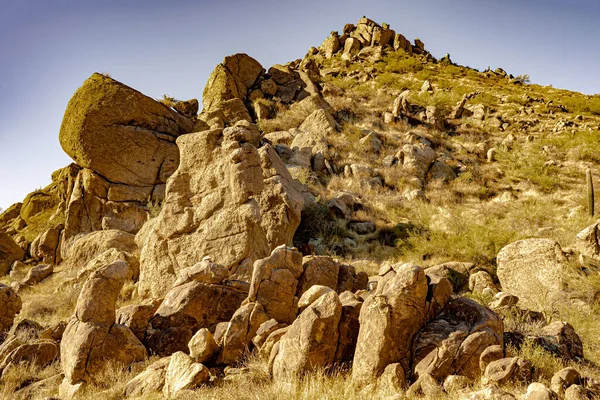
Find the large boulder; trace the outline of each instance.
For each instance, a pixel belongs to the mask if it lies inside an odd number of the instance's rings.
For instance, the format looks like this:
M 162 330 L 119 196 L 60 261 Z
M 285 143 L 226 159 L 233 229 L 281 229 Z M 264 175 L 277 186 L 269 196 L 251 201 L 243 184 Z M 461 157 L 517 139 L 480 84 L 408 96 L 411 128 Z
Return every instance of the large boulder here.
M 474 301 L 466 298 L 459 298 L 451 301 L 439 316 L 426 324 L 416 337 L 413 347 L 413 373 L 416 378 L 428 374 L 441 382 L 449 375 L 463 375 L 475 380 L 481 374 L 480 363 L 480 355 L 490 346 L 503 345 L 503 324 L 501 319 L 498 315 Z
M 217 110 L 222 103 L 228 100 L 237 99 L 245 100 L 248 90 L 256 81 L 263 70 L 263 68 L 260 63 L 251 57 L 243 53 L 239 53 L 231 56 L 227 56 L 221 64 L 217 65 L 210 76 L 202 94 L 203 112 L 208 112 Z
M 300 221 L 300 215 L 304 202 L 301 185 L 292 178 L 273 148 L 267 145 L 258 150 L 240 135 L 223 137 L 223 130 L 209 130 L 180 137 L 177 142 L 181 152 L 181 163 L 176 173 L 170 178 L 167 186 L 165 202 L 152 230 L 147 236 L 141 255 L 141 268 L 139 290 L 141 295 L 159 297 L 165 293 L 180 270 L 193 265 L 207 255 L 226 267 L 240 279 L 249 280 L 253 261 L 268 256 L 277 245 L 290 244 Z
M 90 276 L 84 285 L 78 299 L 75 314 L 69 322 L 63 335 L 60 348 L 61 364 L 64 374 L 64 380 L 60 387 L 60 397 L 69 398 L 82 389 L 85 384 L 97 380 L 100 372 L 112 363 L 120 364 L 126 366 L 139 361 L 143 361 L 147 355 L 146 349 L 138 339 L 127 326 L 116 324 L 115 306 L 121 289 L 125 281 L 130 274 L 128 265 L 121 260 L 98 269 Z
M 167 106 L 107 76 L 95 73 L 75 92 L 67 107 L 60 130 L 59 139 L 63 150 L 81 166 L 93 170 L 111 182 L 135 186 L 149 186 L 166 182 L 167 177 L 174 172 L 178 163 L 178 150 L 174 142 L 177 137 L 191 131 L 193 127 L 192 121 L 182 116 Z
M 281 338 L 277 346 L 273 348 L 271 358 L 275 358 L 271 369 L 275 379 L 284 379 L 292 377 L 296 377 L 300 374 L 331 365 L 335 360 L 338 338 L 338 327 L 342 312 L 342 305 L 337 294 L 332 291 L 321 297 L 304 311 L 300 315 Z
M 557 242 L 550 239 L 536 239 L 521 240 L 510 244 L 501 249 L 497 256 L 497 275 L 503 290 L 517 296 L 521 306 L 536 311 L 542 311 L 564 296 L 563 287 L 565 275 L 568 269 L 566 256 Z
M 427 321 L 427 305 L 428 283 L 423 268 L 407 264 L 397 266 L 382 277 L 372 295 L 365 300 L 360 312 L 360 328 L 354 358 L 352 375 L 354 380 L 362 384 L 368 383 L 379 377 L 389 364 L 400 363 L 406 378 L 410 375 L 411 344 L 416 334 Z
M 24 252 L 19 245 L 15 242 L 11 236 L 0 230 L 0 275 L 4 275 L 8 273 L 12 264 L 16 261 L 21 261 L 24 257 Z

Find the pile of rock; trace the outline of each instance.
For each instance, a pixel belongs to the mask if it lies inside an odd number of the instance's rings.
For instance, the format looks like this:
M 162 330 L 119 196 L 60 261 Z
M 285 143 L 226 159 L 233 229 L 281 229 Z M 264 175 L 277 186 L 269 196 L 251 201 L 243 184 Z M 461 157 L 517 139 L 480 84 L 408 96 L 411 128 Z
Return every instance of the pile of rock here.
M 330 36 L 322 43 L 318 50 L 325 58 L 331 58 L 337 53 L 341 51 L 345 57 L 349 57 L 357 55 L 364 49 L 370 47 L 382 47 L 389 46 L 396 50 L 400 49 L 405 51 L 409 54 L 414 54 L 425 55 L 432 58 L 430 54 L 426 51 L 424 43 L 420 40 L 416 38 L 413 46 L 403 35 L 397 33 L 384 23 L 380 25 L 365 17 L 358 20 L 356 25 L 350 24 L 346 24 L 341 35 L 337 32 L 331 32 Z

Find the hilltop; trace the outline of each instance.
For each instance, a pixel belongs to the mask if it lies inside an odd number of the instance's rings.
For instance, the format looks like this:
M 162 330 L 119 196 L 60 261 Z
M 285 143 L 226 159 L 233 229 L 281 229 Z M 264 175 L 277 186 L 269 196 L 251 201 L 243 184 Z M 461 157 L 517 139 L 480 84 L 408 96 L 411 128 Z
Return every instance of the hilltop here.
M 1 394 L 8 398 L 256 398 L 351 398 L 580 399 L 600 397 L 599 281 L 600 247 L 594 211 L 593 186 L 600 159 L 600 97 L 531 84 L 528 76 L 513 76 L 501 69 L 480 71 L 455 63 L 449 54 L 436 60 L 418 38 L 411 42 L 388 25 L 364 17 L 309 49 L 305 58 L 266 68 L 247 54 L 228 55 L 209 75 L 201 100 L 153 99 L 104 74 L 94 74 L 72 95 L 57 139 L 74 163 L 53 173 L 51 183 L 0 214 L 0 335 Z

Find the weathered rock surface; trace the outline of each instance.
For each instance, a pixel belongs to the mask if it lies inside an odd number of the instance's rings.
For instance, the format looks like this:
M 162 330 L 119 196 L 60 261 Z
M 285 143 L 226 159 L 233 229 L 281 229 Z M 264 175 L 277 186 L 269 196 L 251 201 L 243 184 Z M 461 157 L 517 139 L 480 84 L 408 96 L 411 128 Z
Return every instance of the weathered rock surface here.
M 215 112 L 223 102 L 234 99 L 238 99 L 245 100 L 248 90 L 255 82 L 263 70 L 262 66 L 255 60 L 251 57 L 245 54 L 240 53 L 234 55 L 225 57 L 224 61 L 215 68 L 211 74 L 204 89 L 202 97 L 202 102 L 204 107 L 203 112 Z
M 533 338 L 535 343 L 551 353 L 568 360 L 584 360 L 583 345 L 581 339 L 574 330 L 573 326 L 568 323 L 560 321 L 557 321 L 541 329 L 538 335 Z
M 557 400 L 558 398 L 557 394 L 550 389 L 545 385 L 538 382 L 534 382 L 529 385 L 526 392 L 525 397 L 526 400 Z
M 12 367 L 21 364 L 38 368 L 42 368 L 54 362 L 59 357 L 59 346 L 56 342 L 40 340 L 32 343 L 26 343 L 14 348 L 7 356 L 3 358 L 0 364 L 0 370 L 3 374 Z
M 169 399 L 178 392 L 182 390 L 192 389 L 196 388 L 208 380 L 210 375 L 208 368 L 199 363 L 195 363 L 191 357 L 186 354 L 181 352 L 177 352 L 170 357 L 169 363 L 166 369 L 164 386 L 163 387 L 163 394 Z
M 258 150 L 250 143 L 223 139 L 222 130 L 213 130 L 182 136 L 177 142 L 181 152 L 181 163 L 179 169 L 169 180 L 165 202 L 154 229 L 148 235 L 141 254 L 141 269 L 139 289 L 142 296 L 163 296 L 179 270 L 193 265 L 207 254 L 242 279 L 249 280 L 251 264 L 256 260 L 265 257 L 278 245 L 291 244 L 293 235 L 300 221 L 300 214 L 304 201 L 298 182 L 294 181 L 272 147 L 267 145 Z
M 255 262 L 248 298 L 248 301 L 262 304 L 269 319 L 273 318 L 279 322 L 289 324 L 296 319 L 298 308 L 298 299 L 296 295 L 299 278 L 303 272 L 302 255 L 294 248 L 280 246 L 273 250 L 270 256 Z
M 131 88 L 103 75 L 95 73 L 75 92 L 68 105 L 63 120 L 59 137 L 63 150 L 82 167 L 91 169 L 111 182 L 135 186 L 150 186 L 166 182 L 167 177 L 178 167 L 178 151 L 174 141 L 178 136 L 192 131 L 193 123 L 167 106 L 152 99 Z
M 14 240 L 9 235 L 2 231 L 0 231 L 0 275 L 4 275 L 8 273 L 12 264 L 16 261 L 21 261 L 24 257 L 24 252 Z
M 161 301 L 154 301 L 149 304 L 131 305 L 122 307 L 116 311 L 116 321 L 118 324 L 127 326 L 136 336 L 141 341 L 145 340 L 146 331 L 149 325 L 149 321 L 156 311 Z
M 480 355 L 490 346 L 503 345 L 503 323 L 499 316 L 472 300 L 465 298 L 459 298 L 449 302 L 448 305 L 438 317 L 427 324 L 419 333 L 415 339 L 413 350 L 413 367 L 415 376 L 418 377 L 424 374 L 429 374 L 441 382 L 449 375 L 463 375 L 472 379 L 477 378 L 481 374 L 480 365 Z
M 288 379 L 304 372 L 314 371 L 316 368 L 328 366 L 334 362 L 338 340 L 338 326 L 342 312 L 342 305 L 337 294 L 333 291 L 324 295 L 302 312 L 279 341 L 276 349 L 274 348 L 272 372 L 276 379 Z
M 210 331 L 205 328 L 201 328 L 192 338 L 188 344 L 190 355 L 195 362 L 204 363 L 211 360 L 219 351 L 219 347 Z
M 170 357 L 165 357 L 156 361 L 147 367 L 146 370 L 129 381 L 125 386 L 123 395 L 126 397 L 138 397 L 144 395 L 162 391 L 165 381 L 166 370 L 170 362 Z
M 40 282 L 49 276 L 53 273 L 53 265 L 45 264 L 39 264 L 29 270 L 26 276 L 22 282 L 22 284 L 27 285 L 34 285 Z
M 129 233 L 118 230 L 98 230 L 98 231 L 83 235 L 72 242 L 72 244 L 63 252 L 65 260 L 72 269 L 81 269 L 100 255 L 109 250 L 113 249 L 131 254 L 136 252 L 135 236 Z
M 314 285 L 326 286 L 335 290 L 337 289 L 339 270 L 340 269 L 339 264 L 329 257 L 309 256 L 303 257 L 303 273 L 300 280 L 298 288 L 298 295 L 300 296 Z
M 7 332 L 9 331 L 13 324 L 15 316 L 20 312 L 22 305 L 21 299 L 15 291 L 14 289 L 9 286 L 0 283 L 0 343 L 5 340 Z
M 512 358 L 504 358 L 490 363 L 486 368 L 483 378 L 483 382 L 486 384 L 491 384 L 502 385 L 511 382 L 526 382 L 530 381 L 532 374 L 532 363 L 520 357 L 514 357 Z
M 111 362 L 129 365 L 135 362 L 144 360 L 147 354 L 145 348 L 127 326 L 115 324 L 115 305 L 120 291 L 124 282 L 130 273 L 126 262 L 119 261 L 99 269 L 88 278 L 78 298 L 75 314 L 68 324 L 61 342 L 61 364 L 65 377 L 60 387 L 61 397 L 70 397 L 86 383 L 92 382 L 98 378 L 98 373 Z
M 61 261 L 59 244 L 60 234 L 60 230 L 55 228 L 50 228 L 38 236 L 31 244 L 29 251 L 30 254 L 33 259 L 49 264 L 59 263 Z
M 407 378 L 410 374 L 411 343 L 414 337 L 426 321 L 428 283 L 424 272 L 421 268 L 408 264 L 396 266 L 396 270 L 391 270 L 380 280 L 374 293 L 368 297 L 362 306 L 360 314 L 360 327 L 353 364 L 352 377 L 358 383 L 368 383 L 382 374 L 387 365 L 397 362 L 401 364 Z
M 222 340 L 221 351 L 217 360 L 218 364 L 234 364 L 241 361 L 249 347 L 253 338 L 261 325 L 269 319 L 261 303 L 251 302 L 243 305 L 234 313 Z
M 550 306 L 553 302 L 561 300 L 563 289 L 564 275 L 567 270 L 567 260 L 565 255 L 557 242 L 549 239 L 526 239 L 509 244 L 500 250 L 497 257 L 497 275 L 503 290 L 519 297 L 521 306 L 536 311 L 541 311 L 545 307 Z

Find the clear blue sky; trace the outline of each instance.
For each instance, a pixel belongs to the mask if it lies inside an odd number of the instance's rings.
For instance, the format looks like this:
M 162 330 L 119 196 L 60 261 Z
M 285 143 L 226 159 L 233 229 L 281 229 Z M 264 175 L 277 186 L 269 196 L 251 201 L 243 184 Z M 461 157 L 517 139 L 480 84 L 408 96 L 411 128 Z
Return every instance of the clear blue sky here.
M 50 173 L 71 161 L 60 148 L 58 134 L 64 110 L 73 93 L 92 72 L 104 72 L 154 98 L 167 94 L 180 99 L 199 98 L 210 71 L 227 55 L 243 51 L 254 57 L 266 67 L 303 57 L 310 46 L 318 46 L 331 30 L 341 31 L 345 23 L 355 23 L 363 14 L 379 22 L 384 21 L 411 40 L 418 36 L 434 56 L 441 57 L 448 51 L 455 62 L 480 69 L 501 67 L 515 75 L 528 73 L 534 83 L 544 84 L 590 93 L 600 93 L 600 1 L 557 0 L 458 0 L 282 1 L 102 0 L 0 0 L 0 208 L 22 200 L 27 193 L 50 182 Z

